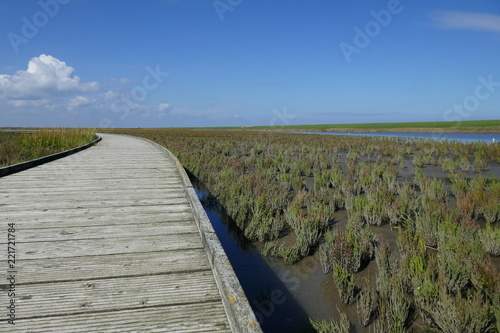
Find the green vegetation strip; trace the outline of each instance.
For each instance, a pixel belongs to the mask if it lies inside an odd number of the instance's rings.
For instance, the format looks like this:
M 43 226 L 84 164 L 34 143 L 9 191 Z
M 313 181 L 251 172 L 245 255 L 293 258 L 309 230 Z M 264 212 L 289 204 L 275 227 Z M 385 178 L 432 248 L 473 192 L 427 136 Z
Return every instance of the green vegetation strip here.
M 500 133 L 500 120 L 477 120 L 473 121 L 449 122 L 417 122 L 395 123 L 374 123 L 352 124 L 321 124 L 277 126 L 258 126 L 236 127 L 227 127 L 199 128 L 200 129 L 227 130 L 281 130 L 321 131 L 343 131 L 354 132 L 358 131 L 375 132 L 457 132 L 484 133 Z
M 41 158 L 79 147 L 87 144 L 97 139 L 95 129 L 42 129 L 37 131 L 29 131 L 16 132 L 0 131 L 0 167 L 3 167 Z

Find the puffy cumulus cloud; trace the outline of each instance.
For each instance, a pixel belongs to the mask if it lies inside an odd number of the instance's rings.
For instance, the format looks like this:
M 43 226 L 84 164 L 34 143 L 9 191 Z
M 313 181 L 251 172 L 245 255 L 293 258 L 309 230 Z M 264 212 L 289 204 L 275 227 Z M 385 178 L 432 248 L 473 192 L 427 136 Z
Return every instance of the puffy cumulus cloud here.
M 172 110 L 172 106 L 166 103 L 149 105 L 144 99 L 137 98 L 134 94 L 134 88 L 129 87 L 134 84 L 125 78 L 113 79 L 103 79 L 99 82 L 83 82 L 75 73 L 75 69 L 53 56 L 43 54 L 30 60 L 26 70 L 19 70 L 13 74 L 0 74 L 0 119 L 8 121 L 15 125 L 20 125 L 16 119 L 42 118 L 55 120 L 66 119 L 74 126 L 80 126 L 82 120 L 106 127 L 103 123 L 110 124 L 117 127 L 142 119 L 152 118 L 156 119 L 166 116 Z
M 99 84 L 95 82 L 81 83 L 79 77 L 73 75 L 74 68 L 59 60 L 49 55 L 42 54 L 38 57 L 33 58 L 29 61 L 27 70 L 21 70 L 12 75 L 0 74 L 0 98 L 7 100 L 35 100 L 63 94 L 70 94 L 76 92 L 94 92 L 99 90 Z

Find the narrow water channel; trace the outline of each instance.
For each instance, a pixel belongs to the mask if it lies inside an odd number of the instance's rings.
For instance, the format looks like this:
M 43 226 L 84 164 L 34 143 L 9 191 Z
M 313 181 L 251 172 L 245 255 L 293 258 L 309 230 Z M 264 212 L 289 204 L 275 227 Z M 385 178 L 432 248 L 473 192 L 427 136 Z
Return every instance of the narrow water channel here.
M 216 198 L 211 195 L 203 184 L 198 181 L 192 174 L 188 173 L 197 194 L 229 259 L 264 332 L 311 332 L 308 315 L 294 295 L 301 287 L 301 276 L 277 263 L 267 262 L 260 254 L 256 247 L 249 241 L 245 237 L 218 202 Z M 318 296 L 313 292 L 310 297 Z
M 343 305 L 339 300 L 339 295 L 331 274 L 325 274 L 317 256 L 309 256 L 294 265 L 285 265 L 281 260 L 262 256 L 256 246 L 246 238 L 214 196 L 210 194 L 207 188 L 191 173 L 187 172 L 198 196 L 229 259 L 262 328 L 265 333 L 300 332 L 316 332 L 311 327 L 309 319 L 320 320 L 339 319 L 339 310 L 349 316 L 352 327 L 356 333 L 368 333 L 371 329 L 360 326 L 357 320 L 356 307 Z M 388 228 L 372 228 L 376 234 L 395 246 L 396 234 Z M 360 286 L 364 281 L 366 275 L 375 274 L 375 264 L 373 260 L 358 277 L 356 283 Z M 334 219 L 339 223 L 345 223 L 346 218 L 345 211 L 335 213 Z M 412 327 L 413 331 L 421 332 L 417 327 Z

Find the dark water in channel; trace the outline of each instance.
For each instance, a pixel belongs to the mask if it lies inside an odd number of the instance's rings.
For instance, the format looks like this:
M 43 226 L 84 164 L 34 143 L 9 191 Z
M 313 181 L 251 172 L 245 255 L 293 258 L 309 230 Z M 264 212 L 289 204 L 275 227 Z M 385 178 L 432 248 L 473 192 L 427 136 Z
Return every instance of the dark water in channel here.
M 291 272 L 276 265 L 272 267 L 267 263 L 254 246 L 242 233 L 215 197 L 210 194 L 204 185 L 188 172 L 198 197 L 203 206 L 240 282 L 262 328 L 264 332 L 311 332 L 308 316 L 302 307 L 297 301 L 291 291 L 296 290 L 301 282 L 299 278 Z

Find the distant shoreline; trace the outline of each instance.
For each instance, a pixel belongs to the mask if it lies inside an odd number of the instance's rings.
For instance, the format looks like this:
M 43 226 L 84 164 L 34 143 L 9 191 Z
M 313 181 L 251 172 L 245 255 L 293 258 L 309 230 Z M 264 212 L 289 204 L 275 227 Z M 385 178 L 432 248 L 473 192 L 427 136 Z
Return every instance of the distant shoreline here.
M 386 128 L 388 129 L 380 128 L 340 128 L 320 129 L 310 128 L 312 129 L 304 128 L 300 128 L 294 129 L 290 128 L 274 129 L 261 129 L 249 127 L 247 128 L 243 128 L 240 130 L 248 130 L 271 131 L 273 132 L 278 131 L 287 131 L 294 132 L 298 131 L 303 132 L 350 132 L 387 133 L 454 133 L 489 134 L 487 133 L 495 134 L 500 133 L 500 129 L 478 129 L 456 128 Z
M 185 127 L 181 129 L 211 130 L 239 130 L 244 131 L 253 130 L 276 131 L 300 131 L 323 132 L 362 132 L 379 133 L 383 132 L 406 133 L 500 133 L 500 118 L 493 120 L 479 120 L 457 121 L 414 122 L 373 123 L 330 124 L 277 125 L 273 126 L 225 126 L 203 127 Z

